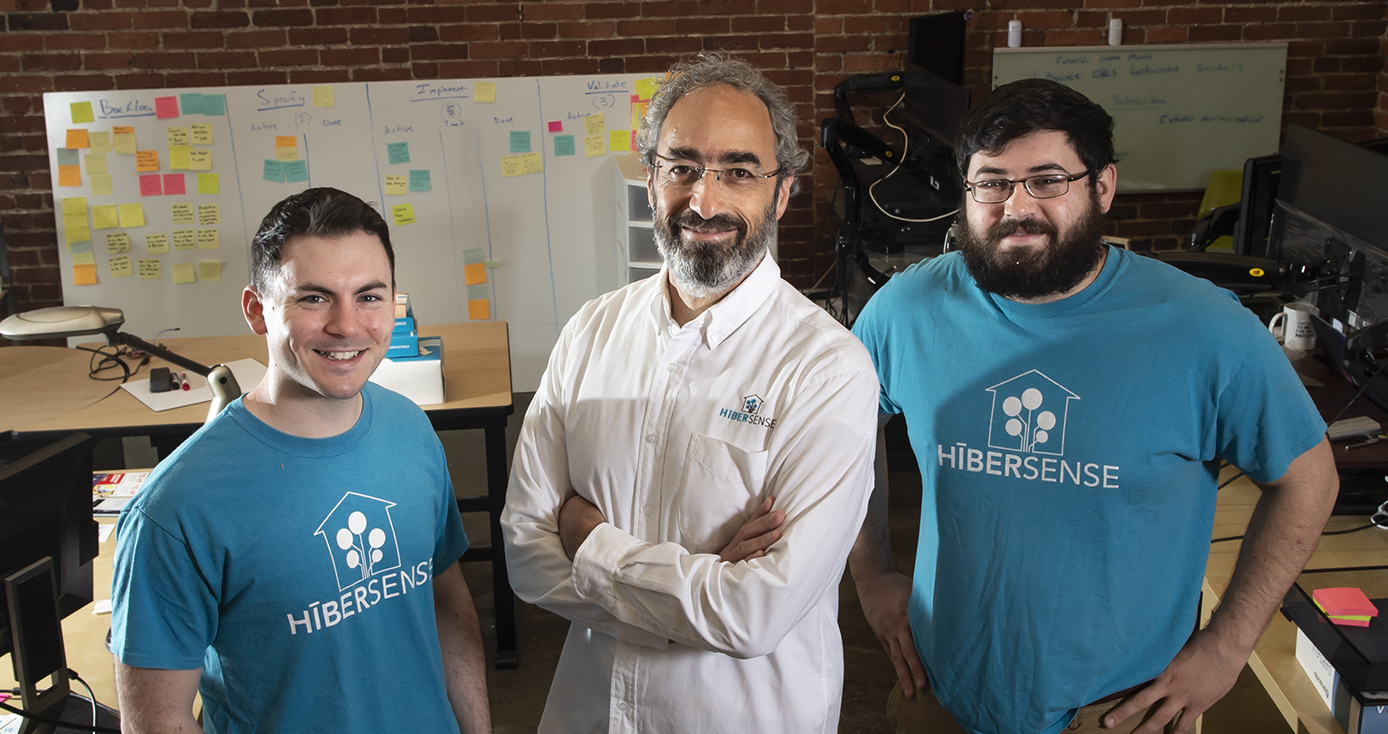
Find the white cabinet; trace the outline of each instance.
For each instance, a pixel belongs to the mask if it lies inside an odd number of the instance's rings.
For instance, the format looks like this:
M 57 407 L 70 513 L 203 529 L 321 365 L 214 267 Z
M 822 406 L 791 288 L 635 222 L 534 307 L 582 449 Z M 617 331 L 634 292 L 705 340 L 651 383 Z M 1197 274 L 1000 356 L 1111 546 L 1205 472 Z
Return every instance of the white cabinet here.
M 652 212 L 647 195 L 645 171 L 637 154 L 617 157 L 616 197 L 616 226 L 619 249 L 619 283 L 635 282 L 658 272 L 662 264 L 661 258 L 654 242 Z

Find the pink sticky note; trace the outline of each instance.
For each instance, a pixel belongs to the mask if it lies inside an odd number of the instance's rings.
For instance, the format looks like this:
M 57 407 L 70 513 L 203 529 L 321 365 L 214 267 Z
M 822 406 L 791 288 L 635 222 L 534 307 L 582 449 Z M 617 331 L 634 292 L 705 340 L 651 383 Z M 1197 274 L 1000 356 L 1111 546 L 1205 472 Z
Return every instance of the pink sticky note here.
M 179 116 L 179 112 L 176 97 L 172 96 L 155 98 L 156 112 L 157 119 L 175 118 Z
M 563 128 L 563 124 L 562 121 L 552 121 L 548 123 L 548 132 L 553 133 L 562 132 Z
M 157 174 L 139 175 L 140 191 L 142 196 L 151 196 L 162 195 L 163 193 L 160 175 Z
M 184 175 L 179 172 L 174 174 L 163 174 L 163 186 L 165 195 L 182 195 L 186 193 Z
M 638 94 L 631 94 L 630 97 L 630 102 L 634 104 L 639 102 L 640 98 Z

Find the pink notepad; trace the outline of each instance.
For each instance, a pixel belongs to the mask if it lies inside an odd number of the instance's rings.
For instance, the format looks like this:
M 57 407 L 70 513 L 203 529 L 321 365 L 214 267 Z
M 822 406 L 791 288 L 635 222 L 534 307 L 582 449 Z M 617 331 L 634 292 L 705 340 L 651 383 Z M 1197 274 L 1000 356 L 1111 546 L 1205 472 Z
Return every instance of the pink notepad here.
M 1328 616 L 1337 617 L 1355 616 L 1362 617 L 1375 617 L 1378 613 L 1378 609 L 1358 587 L 1342 587 L 1320 589 L 1313 591 L 1312 596 L 1314 600 Z

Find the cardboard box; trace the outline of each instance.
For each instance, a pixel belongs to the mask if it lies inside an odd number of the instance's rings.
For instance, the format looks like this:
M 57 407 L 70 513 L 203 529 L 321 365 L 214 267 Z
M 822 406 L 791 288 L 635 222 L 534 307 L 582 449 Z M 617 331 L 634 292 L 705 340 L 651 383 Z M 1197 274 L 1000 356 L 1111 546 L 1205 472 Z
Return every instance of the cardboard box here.
M 1320 695 L 1346 734 L 1388 734 L 1388 692 L 1359 693 L 1351 688 L 1341 677 L 1326 658 L 1302 630 L 1297 628 L 1296 658 Z
M 418 405 L 431 405 L 445 402 L 445 389 L 443 373 L 443 347 L 441 337 L 423 337 L 418 340 L 420 354 L 414 356 L 384 359 L 370 378 L 371 382 L 406 396 Z

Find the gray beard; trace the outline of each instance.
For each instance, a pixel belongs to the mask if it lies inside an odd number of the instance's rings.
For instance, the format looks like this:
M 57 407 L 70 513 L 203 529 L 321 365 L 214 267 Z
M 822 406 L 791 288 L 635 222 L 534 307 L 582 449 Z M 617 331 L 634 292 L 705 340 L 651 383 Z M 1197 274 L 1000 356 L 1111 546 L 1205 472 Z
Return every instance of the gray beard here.
M 747 221 L 728 215 L 718 215 L 706 220 L 690 209 L 666 218 L 657 217 L 654 223 L 654 239 L 674 284 L 683 292 L 696 299 L 707 299 L 727 291 L 755 268 L 765 254 L 776 232 L 776 195 L 764 213 L 761 226 L 750 230 Z M 679 236 L 680 229 L 697 226 L 707 222 L 721 229 L 733 227 L 737 230 L 732 242 L 683 242 Z

